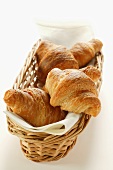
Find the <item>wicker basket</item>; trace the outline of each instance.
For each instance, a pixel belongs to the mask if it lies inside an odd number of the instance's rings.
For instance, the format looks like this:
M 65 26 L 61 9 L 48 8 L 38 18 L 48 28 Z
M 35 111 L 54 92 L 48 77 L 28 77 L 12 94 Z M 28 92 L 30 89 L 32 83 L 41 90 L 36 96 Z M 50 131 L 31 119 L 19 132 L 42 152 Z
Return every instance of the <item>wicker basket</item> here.
M 68 132 L 63 135 L 59 136 L 60 135 L 53 135 L 45 133 L 39 132 L 31 132 L 24 129 L 18 125 L 13 122 L 9 117 L 7 117 L 8 129 L 10 133 L 17 136 L 20 140 L 20 144 L 23 152 L 26 157 L 31 160 L 34 161 L 38 162 L 59 160 L 61 158 L 67 155 L 71 148 L 72 149 L 76 142 L 78 136 L 84 129 L 88 123 L 91 117 L 92 116 L 87 115 L 83 113 L 81 117 L 77 122 Z M 20 89 L 28 87 L 37 87 L 38 81 L 36 74 L 36 63 L 37 63 L 35 55 L 36 51 L 38 48 L 40 41 L 40 39 L 33 47 L 26 60 L 24 65 L 13 86 L 14 89 Z M 96 67 L 102 72 L 103 59 L 103 55 L 100 51 L 97 55 L 96 53 L 94 65 Z M 97 83 L 97 88 L 99 93 L 99 91 L 101 86 L 102 78 L 102 76 Z

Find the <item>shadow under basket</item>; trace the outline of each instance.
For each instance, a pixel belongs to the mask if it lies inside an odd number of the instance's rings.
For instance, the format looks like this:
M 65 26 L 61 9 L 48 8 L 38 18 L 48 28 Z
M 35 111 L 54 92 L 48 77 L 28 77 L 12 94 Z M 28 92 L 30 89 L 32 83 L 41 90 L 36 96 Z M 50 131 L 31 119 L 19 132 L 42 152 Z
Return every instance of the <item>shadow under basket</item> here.
M 84 129 L 88 123 L 91 117 L 92 116 L 90 116 L 83 113 L 81 117 L 77 122 L 68 132 L 63 135 L 53 135 L 45 133 L 39 132 L 31 132 L 25 129 L 18 125 L 14 122 L 7 116 L 8 129 L 10 133 L 17 136 L 20 140 L 20 144 L 23 152 L 25 156 L 29 159 L 33 161 L 39 162 L 43 162 L 59 160 L 61 158 L 67 155 L 68 152 L 72 149 L 76 142 L 78 136 Z M 14 83 L 13 88 L 15 89 L 19 89 L 31 87 L 38 87 L 38 81 L 36 73 L 36 65 L 37 63 L 35 55 L 39 45 L 40 41 L 40 39 L 33 47 L 31 51 L 26 59 L 25 63 Z M 97 68 L 102 72 L 103 60 L 103 54 L 100 52 L 95 55 L 93 65 Z M 101 77 L 96 84 L 98 92 L 99 93 L 102 81 L 102 75 Z

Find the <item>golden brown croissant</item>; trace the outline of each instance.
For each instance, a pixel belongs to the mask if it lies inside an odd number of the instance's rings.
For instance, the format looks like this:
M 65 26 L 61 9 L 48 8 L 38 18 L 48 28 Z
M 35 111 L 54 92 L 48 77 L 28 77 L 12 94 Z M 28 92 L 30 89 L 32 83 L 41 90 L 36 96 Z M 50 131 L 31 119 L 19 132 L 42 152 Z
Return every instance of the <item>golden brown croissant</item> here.
M 79 64 L 79 68 L 84 67 L 93 57 L 94 59 L 95 54 L 100 51 L 101 51 L 101 49 L 103 45 L 101 41 L 97 39 L 94 39 L 90 40 L 91 41 L 85 43 L 81 42 L 82 43 L 76 43 L 70 50 L 72 54 L 73 54 L 75 58 L 78 62 Z
M 51 42 L 47 40 L 41 40 L 38 48 L 36 54 L 38 62 L 39 64 L 40 61 L 45 55 L 48 51 L 48 49 L 51 50 L 54 48 L 60 47 L 60 46 L 65 49 L 66 49 L 66 48 L 60 45 L 59 46 L 55 44 L 54 44 Z
M 59 121 L 65 118 L 67 112 L 61 111 L 60 107 L 52 107 L 50 104 L 50 99 L 48 94 L 42 90 L 37 88 L 31 88 L 33 89 L 27 88 L 22 90 L 17 90 L 11 89 L 7 91 L 6 92 L 4 96 L 4 100 L 8 107 L 10 107 L 12 111 L 20 116 L 26 121 L 30 124 L 37 127 L 40 126 L 46 125 L 52 123 Z
M 71 69 L 61 70 L 57 68 L 55 68 L 50 71 L 47 77 L 45 87 L 51 96 L 50 103 L 53 106 L 61 106 L 61 109 L 64 110 L 71 112 L 78 113 L 84 112 L 85 113 L 93 116 L 97 116 L 100 111 L 101 107 L 101 104 L 99 98 L 98 100 L 98 95 L 95 83 L 84 73 L 82 71 L 75 69 Z
M 50 42 L 46 40 L 46 41 L 43 40 L 38 49 L 37 52 L 38 67 L 37 74 L 39 80 L 43 83 L 45 83 L 46 78 L 48 73 L 54 68 L 59 68 L 63 70 L 64 69 L 70 68 L 74 68 L 78 69 L 79 67 L 78 68 L 78 63 L 75 59 L 71 52 L 65 48 L 65 47 L 61 45 L 57 45 Z
M 84 67 L 80 69 L 79 70 L 83 72 L 88 76 L 95 82 L 98 81 L 101 75 L 101 73 L 98 69 L 91 65 Z

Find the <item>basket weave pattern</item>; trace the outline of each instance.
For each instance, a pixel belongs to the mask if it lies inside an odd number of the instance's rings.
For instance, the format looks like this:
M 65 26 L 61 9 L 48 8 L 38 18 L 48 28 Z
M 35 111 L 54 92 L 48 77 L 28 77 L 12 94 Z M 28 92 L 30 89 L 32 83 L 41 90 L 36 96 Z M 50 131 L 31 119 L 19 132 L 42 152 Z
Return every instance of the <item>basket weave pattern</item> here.
M 77 122 L 68 132 L 63 135 L 59 136 L 60 135 L 53 135 L 45 133 L 39 132 L 31 132 L 24 129 L 18 125 L 13 122 L 9 117 L 7 117 L 8 129 L 10 133 L 17 136 L 20 140 L 20 144 L 23 152 L 26 157 L 31 160 L 34 161 L 38 162 L 49 161 L 57 160 L 67 155 L 71 148 L 72 149 L 76 142 L 78 136 L 84 129 L 88 123 L 91 117 L 92 116 L 87 115 L 83 113 L 81 117 Z M 13 86 L 14 89 L 20 89 L 30 87 L 37 87 L 38 81 L 36 73 L 36 65 L 37 61 L 35 55 L 39 45 L 40 41 L 40 39 L 33 47 L 27 58 L 23 67 L 15 81 L 14 85 Z M 100 70 L 102 73 L 103 57 L 103 56 L 101 52 L 100 52 L 96 54 L 95 59 L 94 66 Z M 102 76 L 96 84 L 98 92 L 100 91 L 101 84 L 102 80 Z

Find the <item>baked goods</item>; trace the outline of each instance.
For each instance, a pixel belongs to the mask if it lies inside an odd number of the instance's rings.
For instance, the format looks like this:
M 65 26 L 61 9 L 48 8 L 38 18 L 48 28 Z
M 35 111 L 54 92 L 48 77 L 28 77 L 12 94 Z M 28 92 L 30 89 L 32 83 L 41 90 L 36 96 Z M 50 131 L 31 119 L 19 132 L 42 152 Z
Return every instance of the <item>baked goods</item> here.
M 98 100 L 98 95 L 95 83 L 84 73 L 82 71 L 75 69 L 71 69 L 61 70 L 57 68 L 53 68 L 49 73 L 47 77 L 45 87 L 47 90 L 51 98 L 50 100 L 50 104 L 55 107 L 56 106 L 60 106 L 62 110 L 66 110 L 67 111 L 76 113 L 76 114 L 84 112 L 85 113 L 93 116 L 97 116 L 100 111 L 101 107 L 101 104 L 99 98 Z
M 84 43 L 85 42 L 76 43 L 70 50 L 73 55 L 78 62 L 79 66 L 79 68 L 86 66 L 86 64 L 90 61 L 91 61 L 92 58 L 94 58 L 95 54 L 100 51 L 101 51 L 101 49 L 103 45 L 101 41 L 97 39 L 92 39 L 88 42 Z
M 11 89 L 7 91 L 6 92 L 4 95 L 4 100 L 7 105 L 12 111 L 20 116 L 26 121 L 30 124 L 37 127 L 45 125 L 59 121 L 65 118 L 67 112 L 61 111 L 60 107 L 52 107 L 50 104 L 50 99 L 48 94 L 42 90 L 37 88 L 27 88 L 22 90 L 17 90 Z
M 50 41 L 46 40 L 41 41 L 39 47 L 35 52 L 35 56 L 37 60 L 38 69 L 33 72 L 37 74 L 36 79 L 40 80 L 35 82 L 35 85 L 39 85 L 35 88 L 28 88 L 20 90 L 18 89 L 15 90 L 13 89 L 7 91 L 4 96 L 4 100 L 8 107 L 15 113 L 21 116 L 25 120 L 29 123 L 34 126 L 41 126 L 59 121 L 65 118 L 67 112 L 81 113 L 83 112 L 93 116 L 97 116 L 101 108 L 101 104 L 99 98 L 98 100 L 98 95 L 96 87 L 95 82 L 99 80 L 101 74 L 99 70 L 94 67 L 92 65 L 80 68 L 78 68 L 84 65 L 91 60 L 94 56 L 102 47 L 102 42 L 96 39 L 94 39 L 86 43 L 78 43 L 73 47 L 69 50 L 63 46 L 54 44 Z M 76 61 L 76 54 L 78 55 Z
M 99 79 L 101 75 L 101 73 L 98 69 L 91 65 L 84 67 L 80 69 L 79 70 L 83 72 L 88 76 L 95 82 L 97 82 Z
M 43 40 L 40 44 L 38 49 L 37 50 L 36 55 L 38 63 L 38 67 L 37 74 L 39 80 L 43 83 L 45 83 L 46 78 L 48 73 L 54 68 L 59 68 L 63 70 L 64 69 L 70 68 L 74 68 L 78 69 L 79 67 L 78 68 L 78 63 L 70 51 L 65 48 L 65 47 L 61 45 L 57 45 L 50 42 L 46 40 Z
M 51 42 L 47 40 L 42 40 L 39 42 L 39 46 L 37 50 L 35 55 L 37 58 L 38 64 L 45 55 L 48 51 L 49 50 L 53 49 L 54 48 L 60 47 L 60 46 L 65 49 L 66 49 L 66 48 L 60 45 L 59 46 L 55 44 L 54 44 Z

